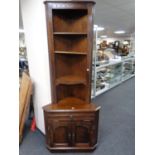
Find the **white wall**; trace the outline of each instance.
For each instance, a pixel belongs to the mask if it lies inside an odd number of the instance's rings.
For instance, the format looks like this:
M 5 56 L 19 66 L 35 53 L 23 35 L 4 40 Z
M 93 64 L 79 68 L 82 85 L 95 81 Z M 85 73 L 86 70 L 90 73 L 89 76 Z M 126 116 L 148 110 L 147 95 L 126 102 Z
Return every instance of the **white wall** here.
M 49 65 L 48 54 L 47 37 L 45 12 L 45 8 L 43 2 L 43 0 L 21 0 L 21 8 L 25 33 L 25 38 L 27 50 L 27 56 L 28 58 L 30 75 L 33 81 L 34 85 L 34 101 L 33 99 L 34 105 L 35 115 L 37 127 L 44 133 L 45 133 L 44 124 L 44 120 L 42 106 L 43 106 L 50 103 L 51 101 L 50 88 Z

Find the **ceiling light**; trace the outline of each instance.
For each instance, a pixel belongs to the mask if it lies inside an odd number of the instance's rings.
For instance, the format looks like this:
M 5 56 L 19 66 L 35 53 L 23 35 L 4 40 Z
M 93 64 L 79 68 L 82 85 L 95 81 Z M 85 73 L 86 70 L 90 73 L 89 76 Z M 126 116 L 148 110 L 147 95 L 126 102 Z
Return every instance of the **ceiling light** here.
M 96 30 L 100 31 L 104 30 L 104 27 L 101 27 L 97 25 L 94 25 L 94 30 Z
M 113 33 L 118 34 L 124 34 L 126 32 L 123 30 L 118 30 L 120 31 L 116 31 Z
M 102 38 L 107 38 L 107 35 L 101 35 L 103 36 L 99 36 Z
M 25 32 L 24 29 L 19 29 L 19 33 L 24 33 Z
M 100 31 L 104 30 L 104 27 L 97 27 L 97 30 Z
M 99 25 L 94 25 L 94 28 L 97 28 L 98 26 Z

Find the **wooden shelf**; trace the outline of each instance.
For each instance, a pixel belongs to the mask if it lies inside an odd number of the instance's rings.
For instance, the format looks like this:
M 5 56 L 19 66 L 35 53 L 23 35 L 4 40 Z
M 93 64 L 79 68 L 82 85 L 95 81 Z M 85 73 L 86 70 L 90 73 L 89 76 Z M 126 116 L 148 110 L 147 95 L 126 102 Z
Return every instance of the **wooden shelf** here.
M 57 35 L 87 35 L 87 33 L 85 32 L 55 32 L 52 34 Z
M 62 105 L 70 107 L 76 105 L 84 104 L 85 102 L 82 100 L 78 98 L 72 97 L 69 97 L 65 98 L 59 101 L 58 103 Z
M 71 54 L 75 55 L 73 54 L 78 55 L 87 55 L 87 53 L 86 52 L 82 52 L 68 51 L 55 51 L 56 54 Z
M 56 80 L 56 85 L 62 84 L 67 85 L 82 84 L 86 84 L 86 80 L 84 78 L 73 75 L 68 75 L 70 76 L 64 76 L 57 79 Z

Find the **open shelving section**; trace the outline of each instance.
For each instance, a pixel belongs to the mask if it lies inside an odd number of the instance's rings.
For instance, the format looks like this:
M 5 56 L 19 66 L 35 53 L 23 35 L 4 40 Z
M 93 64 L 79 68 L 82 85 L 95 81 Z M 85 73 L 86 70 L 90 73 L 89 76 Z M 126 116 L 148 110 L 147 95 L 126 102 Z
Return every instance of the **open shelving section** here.
M 65 101 L 66 98 L 78 99 L 86 102 L 90 102 L 90 86 L 91 81 L 89 77 L 89 72 L 91 65 L 91 59 L 90 55 L 91 51 L 90 44 L 91 40 L 90 35 L 93 32 L 90 32 L 89 16 L 89 12 L 87 8 L 75 9 L 70 8 L 66 9 L 60 8 L 62 9 L 52 9 L 51 12 L 52 20 L 49 24 L 48 29 L 50 36 L 49 41 L 52 46 L 50 52 L 51 68 L 53 71 L 52 80 L 53 86 L 53 95 L 52 93 L 54 103 L 59 103 L 59 101 Z

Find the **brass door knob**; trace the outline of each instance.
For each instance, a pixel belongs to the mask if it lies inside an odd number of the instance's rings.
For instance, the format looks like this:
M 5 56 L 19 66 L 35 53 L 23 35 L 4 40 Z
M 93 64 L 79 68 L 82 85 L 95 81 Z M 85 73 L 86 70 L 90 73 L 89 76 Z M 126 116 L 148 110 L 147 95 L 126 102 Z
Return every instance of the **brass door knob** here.
M 85 70 L 88 72 L 91 70 L 88 68 Z

